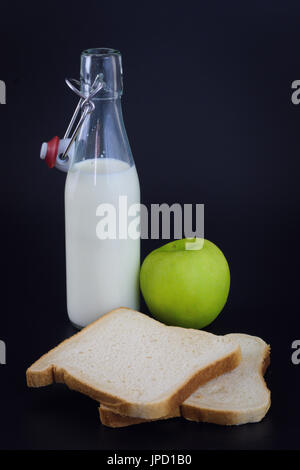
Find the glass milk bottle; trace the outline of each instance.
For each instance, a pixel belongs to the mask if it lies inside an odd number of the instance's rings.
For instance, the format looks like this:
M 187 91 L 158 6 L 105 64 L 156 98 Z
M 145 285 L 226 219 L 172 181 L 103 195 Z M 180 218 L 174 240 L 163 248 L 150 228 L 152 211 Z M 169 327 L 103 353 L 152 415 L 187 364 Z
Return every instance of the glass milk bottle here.
M 76 327 L 83 327 L 112 309 L 120 307 L 139 308 L 140 235 L 139 231 L 137 207 L 140 201 L 140 192 L 139 181 L 123 121 L 121 105 L 122 85 L 122 74 L 121 55 L 117 50 L 100 48 L 85 50 L 81 56 L 81 93 L 85 96 L 89 95 L 93 85 L 100 79 L 104 85 L 90 100 L 94 109 L 86 117 L 75 142 L 73 156 L 66 180 L 65 189 L 66 272 L 67 276 L 67 305 L 69 318 Z M 132 223 L 132 230 L 127 230 Z

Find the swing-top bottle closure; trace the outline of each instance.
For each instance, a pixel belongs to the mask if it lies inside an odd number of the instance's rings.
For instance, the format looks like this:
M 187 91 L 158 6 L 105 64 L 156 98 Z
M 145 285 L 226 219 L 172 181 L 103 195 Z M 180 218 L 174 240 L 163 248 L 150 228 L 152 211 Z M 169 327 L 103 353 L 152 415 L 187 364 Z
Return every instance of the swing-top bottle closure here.
M 87 116 L 94 111 L 95 107 L 94 103 L 90 100 L 104 87 L 103 74 L 99 74 L 96 78 L 87 97 L 74 85 L 80 85 L 80 81 L 73 79 L 65 79 L 66 83 L 72 91 L 76 93 L 80 98 L 64 136 L 62 140 L 55 136 L 47 143 L 43 143 L 41 149 L 40 158 L 45 160 L 50 169 L 51 168 L 55 167 L 63 171 L 68 171 L 71 163 L 74 149 L 73 144 Z M 81 111 L 81 115 L 76 125 L 75 124 L 77 117 Z M 70 134 L 74 126 L 74 131 L 70 137 Z
M 83 69 L 89 70 L 85 77 L 81 76 L 81 81 L 74 79 L 65 79 L 66 83 L 71 90 L 80 97 L 79 101 L 74 112 L 63 138 L 60 140 L 58 136 L 54 136 L 48 143 L 44 142 L 41 147 L 40 156 L 47 164 L 49 168 L 55 167 L 62 171 L 67 172 L 72 162 L 74 151 L 74 142 L 88 115 L 94 111 L 95 106 L 92 100 L 96 95 L 101 99 L 114 99 L 122 94 L 122 73 L 121 60 L 120 63 L 120 73 L 113 82 L 116 84 L 113 89 L 109 88 L 104 80 L 103 73 L 98 74 L 93 79 L 93 71 L 91 68 L 91 57 L 97 55 L 105 57 L 113 54 L 117 60 L 120 60 L 120 53 L 112 49 L 90 49 L 83 52 Z M 75 124 L 77 117 L 81 113 L 78 123 Z

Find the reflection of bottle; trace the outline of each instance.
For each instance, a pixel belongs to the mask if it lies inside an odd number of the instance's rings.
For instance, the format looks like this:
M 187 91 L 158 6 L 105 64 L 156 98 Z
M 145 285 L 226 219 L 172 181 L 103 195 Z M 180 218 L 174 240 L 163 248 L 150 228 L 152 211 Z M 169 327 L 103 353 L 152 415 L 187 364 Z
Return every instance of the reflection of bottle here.
M 140 238 L 119 237 L 119 215 L 119 200 L 119 196 L 127 196 L 127 207 L 140 202 L 139 181 L 124 126 L 121 109 L 122 79 L 121 56 L 119 52 L 111 49 L 91 49 L 83 52 L 81 59 L 81 91 L 88 95 L 91 87 L 98 77 L 104 82 L 104 86 L 92 99 L 95 109 L 86 119 L 76 140 L 73 160 L 67 176 L 65 190 L 66 256 L 67 282 L 67 297 L 68 313 L 72 323 L 81 328 L 108 311 L 121 306 L 139 309 L 139 296 L 138 281 L 140 261 Z M 117 223 L 116 238 L 101 239 L 97 231 L 100 213 L 105 214 L 99 207 L 105 208 L 104 204 L 110 204 L 114 209 Z M 108 231 L 111 238 L 113 230 Z

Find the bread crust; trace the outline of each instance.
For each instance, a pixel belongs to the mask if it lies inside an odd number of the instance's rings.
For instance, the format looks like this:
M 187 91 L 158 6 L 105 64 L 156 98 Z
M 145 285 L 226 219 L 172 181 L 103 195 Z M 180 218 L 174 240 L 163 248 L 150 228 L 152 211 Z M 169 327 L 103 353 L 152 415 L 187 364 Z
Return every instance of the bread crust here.
M 132 425 L 139 424 L 147 422 L 158 421 L 156 420 L 149 420 L 141 418 L 133 417 L 123 416 L 114 412 L 102 405 L 99 405 L 99 412 L 101 423 L 106 426 L 115 428 L 131 426 Z M 160 418 L 157 420 L 163 420 L 178 417 L 180 417 L 180 411 L 179 406 L 176 412 L 166 416 Z
M 221 425 L 237 425 L 261 421 L 268 411 L 271 404 L 271 394 L 264 379 L 264 375 L 270 363 L 270 346 L 266 345 L 259 372 L 263 385 L 267 391 L 268 395 L 268 402 L 259 408 L 246 410 L 224 410 L 199 408 L 191 405 L 183 404 L 180 407 L 180 413 L 185 419 L 193 421 L 211 423 Z M 99 410 L 101 423 L 107 426 L 114 427 L 122 427 L 146 422 L 150 420 L 138 418 L 133 422 L 131 418 L 126 416 L 121 416 L 117 414 L 112 410 L 100 404 Z M 168 417 L 174 417 L 178 416 L 178 409 L 172 412 Z
M 129 402 L 117 396 L 98 390 L 92 386 L 85 382 L 80 380 L 67 371 L 52 364 L 42 371 L 34 370 L 34 367 L 48 355 L 53 353 L 56 349 L 67 343 L 76 336 L 81 335 L 82 330 L 64 341 L 44 355 L 27 369 L 26 374 L 27 385 L 30 387 L 40 387 L 49 385 L 55 382 L 60 383 L 64 383 L 71 389 L 82 393 L 96 400 L 111 409 L 114 413 L 130 417 L 139 417 L 147 420 L 152 419 L 157 419 L 172 414 L 177 407 L 196 390 L 199 386 L 216 377 L 237 367 L 241 360 L 241 350 L 239 346 L 227 355 L 203 368 L 187 379 L 178 389 L 173 391 L 170 395 L 155 402 L 145 403 L 139 403 Z M 97 322 L 103 321 L 108 316 L 121 309 L 132 310 L 122 307 L 107 313 L 85 328 L 85 331 L 90 328 Z

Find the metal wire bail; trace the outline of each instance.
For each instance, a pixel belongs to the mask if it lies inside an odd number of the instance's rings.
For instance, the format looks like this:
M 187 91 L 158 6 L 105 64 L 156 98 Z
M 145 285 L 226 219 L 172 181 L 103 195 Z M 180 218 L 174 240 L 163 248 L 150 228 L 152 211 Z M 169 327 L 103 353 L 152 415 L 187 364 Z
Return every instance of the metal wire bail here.
M 63 139 L 68 139 L 71 131 L 74 126 L 77 117 L 80 111 L 82 111 L 80 118 L 75 128 L 68 144 L 60 159 L 65 160 L 69 151 L 83 124 L 87 116 L 94 111 L 95 107 L 94 103 L 90 100 L 104 87 L 103 74 L 99 74 L 95 79 L 91 87 L 89 95 L 85 96 L 80 89 L 80 81 L 73 79 L 65 79 L 66 83 L 71 90 L 80 97 L 79 101 L 74 112 L 66 131 Z M 78 89 L 75 85 L 79 86 Z

